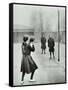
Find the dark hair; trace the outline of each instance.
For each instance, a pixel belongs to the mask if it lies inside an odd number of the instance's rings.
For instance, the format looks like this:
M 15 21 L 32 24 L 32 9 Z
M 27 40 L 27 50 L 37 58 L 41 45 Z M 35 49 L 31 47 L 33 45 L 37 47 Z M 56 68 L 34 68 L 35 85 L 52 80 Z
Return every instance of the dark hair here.
M 28 37 L 26 36 L 25 37 L 24 35 L 23 40 L 25 43 L 28 39 Z
M 33 42 L 35 39 L 34 38 L 30 38 L 30 42 Z

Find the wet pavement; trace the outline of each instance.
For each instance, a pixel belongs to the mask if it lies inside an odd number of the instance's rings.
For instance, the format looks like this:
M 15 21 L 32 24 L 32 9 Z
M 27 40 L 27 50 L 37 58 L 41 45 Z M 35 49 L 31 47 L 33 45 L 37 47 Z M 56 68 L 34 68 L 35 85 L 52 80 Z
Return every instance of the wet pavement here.
M 60 62 L 58 62 L 58 46 L 56 42 L 55 47 L 55 58 L 53 59 L 54 58 L 50 59 L 49 56 L 49 54 L 48 45 L 46 49 L 46 54 L 41 54 L 41 47 L 40 43 L 35 43 L 35 51 L 36 52 L 32 53 L 32 56 L 34 60 L 38 67 L 38 68 L 35 72 L 34 77 L 35 81 L 33 82 L 28 81 L 30 80 L 30 74 L 25 74 L 24 83 L 21 83 L 21 77 L 22 73 L 20 71 L 21 63 L 22 53 L 21 49 L 21 45 L 20 43 L 18 44 L 14 44 L 14 66 L 13 64 L 14 68 L 13 66 L 14 74 L 14 83 L 15 87 L 17 85 L 26 85 L 41 84 L 56 83 L 61 83 L 65 82 L 65 45 L 63 44 L 60 45 Z

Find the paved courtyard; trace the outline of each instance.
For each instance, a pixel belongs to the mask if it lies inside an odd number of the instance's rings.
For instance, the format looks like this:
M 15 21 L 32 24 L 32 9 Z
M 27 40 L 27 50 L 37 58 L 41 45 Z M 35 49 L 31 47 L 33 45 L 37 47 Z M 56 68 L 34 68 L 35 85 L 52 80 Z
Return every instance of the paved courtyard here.
M 14 62 L 13 66 L 15 67 L 13 67 L 14 75 L 13 73 L 14 79 L 14 85 L 27 85 L 40 84 L 56 83 L 61 83 L 65 82 L 65 46 L 64 44 L 60 44 L 60 62 L 58 62 L 58 46 L 56 42 L 55 47 L 55 59 L 49 59 L 49 55 L 48 46 L 45 47 L 47 47 L 46 50 L 46 54 L 41 54 L 41 50 L 40 46 L 41 47 L 40 43 L 35 43 L 35 52 L 32 53 L 32 56 L 38 67 L 39 68 L 35 71 L 34 78 L 36 80 L 35 82 L 31 82 L 29 81 L 30 77 L 30 74 L 26 74 L 24 79 L 24 83 L 22 84 L 21 83 L 21 77 L 22 73 L 20 72 L 21 62 L 22 54 L 21 47 L 21 43 L 16 43 L 18 44 L 14 44 L 14 53 L 13 51 L 14 56 L 13 59 L 14 57 Z

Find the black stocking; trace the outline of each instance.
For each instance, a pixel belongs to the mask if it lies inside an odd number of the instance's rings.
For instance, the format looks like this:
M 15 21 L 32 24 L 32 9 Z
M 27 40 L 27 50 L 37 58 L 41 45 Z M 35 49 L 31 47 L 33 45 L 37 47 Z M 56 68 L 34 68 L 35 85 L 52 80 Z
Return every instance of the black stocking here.
M 34 70 L 31 74 L 30 80 L 31 79 L 33 79 L 34 73 L 35 72 Z
M 51 51 L 50 53 L 50 60 L 51 58 Z
M 22 72 L 22 81 L 23 81 L 25 74 L 25 72 Z
M 42 55 L 43 53 L 43 48 L 42 50 Z

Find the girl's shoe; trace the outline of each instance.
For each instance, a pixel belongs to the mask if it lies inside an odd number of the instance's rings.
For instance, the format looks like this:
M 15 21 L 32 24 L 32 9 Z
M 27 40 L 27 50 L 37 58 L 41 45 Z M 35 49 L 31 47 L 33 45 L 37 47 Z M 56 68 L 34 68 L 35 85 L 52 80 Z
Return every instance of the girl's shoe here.
M 35 82 L 37 80 L 33 79 L 28 80 L 31 82 Z
M 23 82 L 25 81 L 21 81 L 21 84 L 25 83 Z

